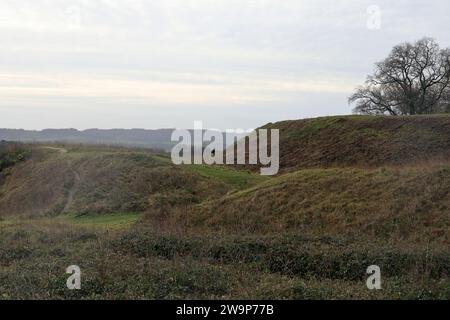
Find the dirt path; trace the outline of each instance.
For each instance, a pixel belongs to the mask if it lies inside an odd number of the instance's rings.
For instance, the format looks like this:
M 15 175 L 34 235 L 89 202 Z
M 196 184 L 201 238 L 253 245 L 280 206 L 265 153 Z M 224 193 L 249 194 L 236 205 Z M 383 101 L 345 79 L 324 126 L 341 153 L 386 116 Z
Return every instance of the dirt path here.
M 54 147 L 44 146 L 46 147 L 41 147 L 41 149 L 44 149 L 57 151 L 62 154 L 64 154 L 68 152 L 68 150 L 63 148 Z
M 73 182 L 68 194 L 66 202 L 64 207 L 62 211 L 62 213 L 67 213 L 73 202 L 75 193 L 77 192 L 81 179 L 79 174 L 73 167 L 72 161 L 69 159 L 67 159 L 67 165 L 73 176 Z M 64 148 L 45 146 L 40 148 L 44 149 L 56 151 L 57 151 L 61 154 L 65 154 L 68 153 L 68 150 Z
M 62 209 L 62 213 L 66 213 L 69 209 L 73 202 L 74 196 L 78 189 L 81 179 L 79 173 L 74 169 L 70 160 L 68 160 L 68 165 L 73 175 L 74 179 L 73 183 L 69 191 L 66 203 L 63 210 Z

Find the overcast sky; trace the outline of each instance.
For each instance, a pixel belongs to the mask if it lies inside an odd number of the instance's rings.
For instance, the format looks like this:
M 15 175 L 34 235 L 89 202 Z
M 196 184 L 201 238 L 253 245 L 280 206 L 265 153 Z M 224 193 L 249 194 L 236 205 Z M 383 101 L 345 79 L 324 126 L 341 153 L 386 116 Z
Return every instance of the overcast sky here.
M 33 129 L 52 128 L 138 128 L 193 127 L 193 120 L 201 120 L 210 128 L 251 128 L 279 120 L 352 113 L 346 101 L 354 87 L 362 83 L 373 68 L 373 63 L 384 58 L 393 46 L 404 41 L 413 41 L 425 36 L 435 37 L 444 48 L 450 46 L 449 26 L 450 2 L 446 0 L 361 1 L 355 0 L 80 0 L 0 0 L 0 127 Z

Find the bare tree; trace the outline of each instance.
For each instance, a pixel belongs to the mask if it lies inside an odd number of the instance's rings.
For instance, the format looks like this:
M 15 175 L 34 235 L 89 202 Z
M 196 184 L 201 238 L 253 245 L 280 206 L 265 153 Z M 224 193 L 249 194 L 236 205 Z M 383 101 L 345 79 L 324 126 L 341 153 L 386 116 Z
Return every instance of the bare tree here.
M 440 49 L 438 44 L 432 38 L 424 38 L 413 44 L 405 43 L 394 47 L 389 56 L 383 61 L 376 64 L 374 75 L 368 77 L 364 86 L 357 88 L 355 93 L 349 99 L 349 103 L 356 103 L 354 113 L 369 114 L 408 115 L 446 112 L 450 111 L 450 49 Z

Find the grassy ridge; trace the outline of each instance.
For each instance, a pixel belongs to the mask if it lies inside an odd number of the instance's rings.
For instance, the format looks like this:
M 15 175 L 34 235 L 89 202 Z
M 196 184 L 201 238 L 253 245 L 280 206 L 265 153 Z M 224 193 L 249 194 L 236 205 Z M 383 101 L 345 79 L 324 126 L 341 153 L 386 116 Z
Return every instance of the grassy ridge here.
M 11 174 L 0 187 L 0 215 L 55 216 L 64 213 L 71 213 L 76 215 L 109 214 L 120 212 L 142 212 L 147 209 L 152 195 L 186 193 L 189 199 L 199 201 L 228 192 L 233 186 L 173 165 L 167 157 L 147 151 L 100 148 L 96 150 L 90 147 L 85 150 L 79 147 L 70 148 L 64 153 L 36 146 L 33 149 L 33 156 L 28 161 L 18 164 L 11 170 Z M 65 207 L 69 211 L 63 213 Z
M 340 116 L 281 122 L 266 125 L 264 128 L 280 129 L 280 162 L 282 170 L 287 171 L 308 168 L 351 167 L 376 167 L 388 165 L 410 165 L 418 162 L 435 161 L 446 161 L 450 159 L 450 115 L 437 115 L 433 116 L 384 117 L 362 116 Z

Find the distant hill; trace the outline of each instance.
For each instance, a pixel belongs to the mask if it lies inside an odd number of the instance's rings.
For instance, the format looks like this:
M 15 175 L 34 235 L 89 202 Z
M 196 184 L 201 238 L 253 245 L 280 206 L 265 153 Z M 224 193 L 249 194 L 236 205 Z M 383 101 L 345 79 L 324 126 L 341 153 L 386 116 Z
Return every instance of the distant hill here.
M 90 129 L 82 131 L 74 129 L 47 129 L 40 131 L 17 129 L 0 129 L 0 140 L 15 142 L 38 143 L 59 143 L 95 145 L 104 145 L 145 148 L 161 150 L 169 153 L 177 142 L 171 142 L 171 135 L 175 129 L 159 129 L 155 130 L 137 129 L 111 129 L 107 130 L 95 129 Z M 223 133 L 224 140 L 224 144 L 227 145 L 233 144 L 234 138 L 239 138 L 240 134 Z M 194 135 L 194 130 L 190 130 L 192 138 Z
M 92 129 L 81 131 L 74 129 L 48 129 L 40 131 L 34 131 L 18 129 L 0 129 L 0 140 L 27 142 L 59 142 L 72 143 L 95 144 L 121 145 L 126 146 L 160 149 L 168 152 L 174 144 L 171 140 L 172 129 L 147 130 L 141 129 L 114 129 L 108 130 Z

